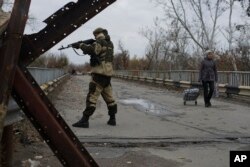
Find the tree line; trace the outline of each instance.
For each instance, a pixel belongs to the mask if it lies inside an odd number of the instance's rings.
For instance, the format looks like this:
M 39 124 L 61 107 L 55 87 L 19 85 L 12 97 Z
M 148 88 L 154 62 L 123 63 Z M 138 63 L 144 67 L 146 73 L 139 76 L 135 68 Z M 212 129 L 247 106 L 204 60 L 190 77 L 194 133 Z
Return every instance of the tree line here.
M 141 28 L 140 35 L 146 39 L 148 43 L 144 56 L 130 55 L 129 50 L 125 48 L 121 40 L 118 44 L 118 51 L 114 56 L 114 60 L 113 64 L 115 70 L 197 70 L 201 61 L 204 57 L 204 52 L 208 49 L 215 51 L 218 69 L 222 71 L 250 71 L 250 2 L 246 0 L 172 0 L 168 1 L 164 0 L 150 0 L 154 3 L 161 7 L 164 13 L 163 17 L 155 17 L 153 25 Z M 64 68 L 69 70 L 76 69 L 79 71 L 89 71 L 90 67 L 89 63 L 78 65 L 70 63 L 66 55 L 62 54 L 47 53 L 36 60 L 31 66 L 54 68 Z M 238 14 L 238 19 L 233 17 Z M 4 2 L 0 0 L 0 6 Z
M 246 0 L 180 0 L 172 0 L 168 1 L 164 0 L 151 0 L 161 7 L 164 13 L 163 17 L 158 17 L 154 19 L 154 26 L 143 28 L 139 33 L 146 38 L 148 42 L 146 53 L 143 62 L 145 70 L 186 70 L 199 68 L 199 63 L 204 57 L 204 52 L 208 49 L 213 50 L 216 54 L 216 62 L 217 60 L 219 70 L 228 70 L 235 71 L 240 70 L 245 71 L 250 71 L 250 2 Z M 130 60 L 134 63 L 136 59 Z
M 49 52 L 42 55 L 38 58 L 32 63 L 31 62 L 30 67 L 34 67 L 49 68 L 56 68 L 67 69 L 69 65 L 69 60 L 66 54 L 62 53 L 61 54 L 51 53 Z
M 219 71 L 250 71 L 250 1 L 246 0 L 172 0 L 168 1 L 164 0 L 150 0 L 162 8 L 164 15 L 160 17 L 156 17 L 152 26 L 148 27 L 144 27 L 140 30 L 140 34 L 148 41 L 148 43 L 144 57 L 134 55 L 133 57 L 120 41 L 118 47 L 119 52 L 114 55 L 114 69 L 117 70 L 195 70 L 199 69 L 200 62 L 204 57 L 204 52 L 209 49 L 215 52 L 215 58 Z
M 147 56 L 141 57 L 135 56 L 131 57 L 127 49 L 122 49 L 124 50 L 115 54 L 114 59 L 114 70 L 151 70 L 158 71 L 181 70 L 199 70 L 200 63 L 203 58 L 203 54 L 199 55 L 192 55 L 187 53 L 183 53 L 173 52 L 172 54 L 156 57 L 150 52 L 145 55 Z M 231 62 L 235 61 L 238 71 L 250 71 L 250 49 L 248 45 L 246 48 L 242 48 L 233 50 L 232 52 L 235 56 L 235 60 L 232 60 L 232 56 L 226 51 L 216 51 L 215 54 L 216 54 L 215 58 L 217 65 L 218 71 L 234 71 L 234 68 Z

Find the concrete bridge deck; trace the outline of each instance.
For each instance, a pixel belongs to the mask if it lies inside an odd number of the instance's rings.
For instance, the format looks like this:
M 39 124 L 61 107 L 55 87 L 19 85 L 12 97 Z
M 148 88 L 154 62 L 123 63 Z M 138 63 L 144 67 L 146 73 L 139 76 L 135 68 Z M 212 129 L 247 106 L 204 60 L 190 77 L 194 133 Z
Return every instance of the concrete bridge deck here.
M 118 105 L 117 123 L 117 127 L 111 127 L 106 124 L 108 117 L 106 105 L 104 101 L 100 98 L 98 102 L 96 111 L 90 120 L 90 129 L 72 128 L 76 134 L 99 163 L 102 166 L 162 166 L 175 167 L 179 166 L 188 167 L 199 166 L 208 167 L 212 166 L 217 167 L 225 167 L 229 166 L 229 150 L 250 150 L 250 108 L 248 104 L 242 104 L 220 99 L 213 99 L 211 108 L 205 108 L 202 96 L 198 100 L 198 104 L 196 107 L 193 101 L 184 106 L 181 94 L 161 88 L 152 87 L 117 79 L 113 79 L 112 84 Z M 89 76 L 73 76 L 62 88 L 61 92 L 53 99 L 56 107 L 61 113 L 69 125 L 80 119 L 82 112 L 85 107 L 85 100 L 88 89 Z

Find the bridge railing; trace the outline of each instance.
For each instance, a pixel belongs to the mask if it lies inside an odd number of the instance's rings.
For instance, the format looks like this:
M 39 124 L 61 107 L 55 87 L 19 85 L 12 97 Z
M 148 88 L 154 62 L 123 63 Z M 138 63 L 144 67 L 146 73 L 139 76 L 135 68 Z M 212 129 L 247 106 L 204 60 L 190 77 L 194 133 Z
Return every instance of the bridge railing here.
M 154 78 L 166 79 L 168 80 L 179 81 L 198 82 L 199 72 L 200 71 L 189 70 L 169 71 L 150 71 L 132 70 L 118 70 L 120 71 L 115 71 L 115 75 L 132 76 L 144 77 L 147 78 L 147 77 Z M 232 71 L 219 71 L 218 74 L 218 82 L 221 84 L 225 84 L 229 86 L 236 86 L 234 87 L 243 86 L 250 86 L 250 71 L 244 72 L 246 71 L 236 71 L 238 72 Z
M 64 75 L 65 73 L 66 72 L 62 69 L 50 68 L 43 68 L 33 67 L 29 67 L 28 69 L 29 71 L 35 79 L 39 85 L 41 85 L 50 81 L 54 81 L 53 80 L 58 78 Z

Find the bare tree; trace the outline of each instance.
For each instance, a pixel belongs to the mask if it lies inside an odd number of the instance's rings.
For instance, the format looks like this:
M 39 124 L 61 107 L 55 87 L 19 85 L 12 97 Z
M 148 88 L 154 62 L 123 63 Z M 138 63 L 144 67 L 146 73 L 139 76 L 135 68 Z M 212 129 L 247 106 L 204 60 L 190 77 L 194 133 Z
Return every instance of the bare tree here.
M 130 58 L 129 51 L 125 49 L 124 45 L 120 40 L 118 43 L 118 48 L 119 52 L 114 55 L 114 59 L 113 63 L 114 69 L 119 70 L 127 70 L 129 66 L 129 60 Z
M 125 49 L 124 45 L 121 40 L 120 42 L 119 40 L 118 46 L 118 50 L 122 51 L 121 52 L 122 66 L 122 68 L 126 70 L 128 68 L 129 64 L 129 57 L 130 59 L 129 51 Z
M 177 69 L 182 69 L 184 68 L 181 62 L 184 62 L 185 57 L 187 54 L 186 55 L 186 50 L 188 46 L 188 38 L 189 38 L 185 30 L 178 21 L 177 19 L 169 23 L 170 22 L 166 22 L 163 20 L 159 20 L 157 17 L 154 21 L 154 26 L 151 28 L 145 28 L 140 32 L 148 41 L 148 45 L 146 53 L 146 57 L 148 64 L 147 69 L 150 70 L 170 70 L 174 68 Z
M 233 51 L 234 38 L 235 28 L 232 22 L 233 11 L 235 2 L 235 0 L 190 0 L 186 1 L 178 0 L 174 1 L 172 0 L 168 1 L 160 0 L 156 0 L 163 8 L 165 12 L 167 18 L 171 20 L 177 20 L 186 31 L 187 34 L 194 43 L 195 45 L 190 48 L 193 48 L 193 53 L 198 53 L 207 49 L 216 49 L 217 40 L 218 30 L 221 32 L 226 39 L 228 43 L 228 48 L 227 53 L 229 54 L 233 68 L 236 72 L 238 70 L 236 60 L 236 55 Z M 228 20 L 228 24 L 223 31 L 219 28 L 218 20 L 222 15 L 225 11 L 229 11 Z M 240 0 L 242 4 L 244 10 L 246 5 L 246 0 Z M 250 0 L 248 4 L 250 6 Z
M 224 29 L 226 33 L 224 33 L 224 31 L 220 29 L 220 31 L 227 41 L 228 43 L 228 50 L 227 52 L 231 58 L 234 71 L 235 71 L 239 70 L 237 68 L 236 60 L 235 56 L 233 52 L 233 41 L 234 37 L 235 29 L 232 23 L 232 21 L 233 9 L 235 0 L 227 0 L 225 1 L 228 5 L 229 10 L 228 21 L 229 19 L 228 26 L 229 27 L 225 27 Z
M 63 68 L 61 69 L 66 68 L 69 64 L 69 60 L 66 54 L 62 53 L 60 54 L 50 53 L 51 52 L 44 54 L 37 59 L 31 64 L 29 65 L 32 67 L 37 67 L 54 68 Z
M 230 11 L 229 14 L 229 29 L 228 34 L 229 38 L 228 36 L 229 51 L 230 56 L 232 56 L 233 60 L 233 66 L 235 71 L 237 71 L 237 67 L 236 63 L 235 58 L 232 53 L 233 36 L 233 32 L 232 21 L 232 17 L 234 2 L 234 0 L 229 0 Z
M 140 34 L 145 37 L 148 41 L 148 44 L 146 52 L 146 57 L 148 61 L 148 64 L 147 69 L 150 70 L 157 70 L 158 66 L 159 68 L 160 58 L 161 55 L 160 55 L 162 43 L 164 42 L 164 38 L 163 37 L 165 33 L 165 30 L 162 29 L 159 24 L 159 19 L 157 18 L 154 19 L 154 24 L 153 28 L 145 28 L 140 31 Z
M 240 61 L 239 69 L 242 70 L 248 70 L 249 72 L 250 66 L 250 33 L 249 28 L 250 30 L 250 24 L 246 24 L 244 25 L 238 25 L 237 27 L 238 31 L 239 29 L 240 35 L 236 40 L 236 48 L 234 48 L 234 53 L 236 61 L 237 63 L 237 58 L 239 63 Z
M 228 26 L 226 27 L 222 30 L 220 29 L 221 32 L 227 41 L 228 43 L 228 48 L 227 53 L 231 60 L 231 62 L 233 66 L 233 70 L 236 71 L 238 70 L 237 63 L 237 59 L 240 59 L 236 56 L 239 56 L 239 53 L 236 52 L 237 49 L 238 51 L 245 47 L 246 46 L 242 47 L 245 40 L 246 42 L 247 40 L 247 39 L 242 37 L 247 35 L 246 32 L 247 24 L 235 25 L 237 24 L 232 22 L 232 18 L 234 13 L 235 0 L 225 0 L 226 4 L 228 5 L 229 13 L 228 17 L 229 23 L 228 21 Z M 246 0 L 239 0 L 241 3 L 242 9 L 245 10 L 246 2 Z M 236 32 L 236 31 L 240 31 L 240 33 L 241 35 L 237 37 Z M 250 6 L 250 2 L 249 0 L 249 4 Z
M 236 0 L 238 1 L 242 2 L 241 3 L 242 8 L 246 11 L 246 14 L 249 18 L 250 16 L 250 0 Z
M 241 24 L 236 26 L 236 30 L 241 33 L 240 34 L 236 39 L 236 48 L 231 48 L 234 49 L 234 57 L 236 62 L 240 64 L 238 66 L 239 70 L 245 70 L 249 71 L 250 67 L 250 31 L 250 26 L 249 22 L 245 21 L 245 23 Z M 246 11 L 245 16 L 246 16 L 250 17 L 250 0 L 238 0 L 241 1 L 241 5 L 243 10 Z
M 216 32 L 218 28 L 217 26 L 219 17 L 220 17 L 225 10 L 222 6 L 223 1 L 221 0 L 216 0 L 216 2 L 207 0 L 206 1 L 198 0 L 193 0 L 185 1 L 179 0 L 167 2 L 163 0 L 156 0 L 158 4 L 160 4 L 163 8 L 166 14 L 166 16 L 171 18 L 172 19 L 177 19 L 181 24 L 194 43 L 203 50 L 207 49 L 208 48 L 213 49 L 215 46 L 215 38 Z M 210 15 L 210 19 L 212 23 L 212 24 L 207 23 L 208 18 L 204 16 L 207 10 L 209 11 Z M 192 25 L 196 24 L 196 26 Z M 199 29 L 199 31 L 196 30 Z
M 182 61 L 183 62 L 187 54 L 185 53 L 187 52 L 186 50 L 188 46 L 188 37 L 186 32 L 178 21 L 179 20 L 174 20 L 169 24 L 167 25 L 168 29 L 166 38 L 167 42 L 163 42 L 168 46 L 168 48 L 166 47 L 164 48 L 164 52 L 167 52 L 168 50 L 168 57 L 170 62 L 170 68 L 168 69 L 172 70 L 173 67 L 179 70 L 184 68 Z

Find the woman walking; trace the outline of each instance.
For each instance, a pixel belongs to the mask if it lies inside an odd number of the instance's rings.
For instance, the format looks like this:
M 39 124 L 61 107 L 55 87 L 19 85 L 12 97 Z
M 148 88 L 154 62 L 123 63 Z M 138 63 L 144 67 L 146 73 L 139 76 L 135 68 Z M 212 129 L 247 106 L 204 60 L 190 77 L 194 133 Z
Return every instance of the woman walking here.
M 218 81 L 218 77 L 216 64 L 214 60 L 214 55 L 213 51 L 209 50 L 208 49 L 205 53 L 205 57 L 201 64 L 199 75 L 199 82 L 202 82 L 203 87 L 204 91 L 204 97 L 205 107 L 210 107 L 212 106 L 210 101 L 212 97 L 214 90 L 214 83 Z

